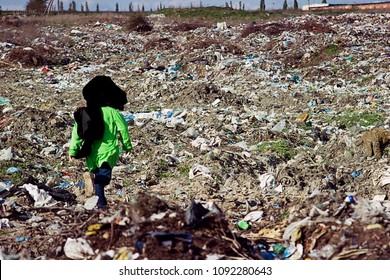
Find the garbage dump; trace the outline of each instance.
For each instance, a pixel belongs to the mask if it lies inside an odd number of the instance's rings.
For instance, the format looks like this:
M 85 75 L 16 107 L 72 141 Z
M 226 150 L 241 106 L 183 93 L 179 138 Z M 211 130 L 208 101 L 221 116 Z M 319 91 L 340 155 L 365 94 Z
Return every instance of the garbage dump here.
M 390 217 L 389 121 L 390 71 L 390 13 L 378 12 L 325 15 L 302 14 L 294 17 L 241 24 L 219 23 L 191 28 L 175 28 L 168 18 L 154 16 L 147 19 L 154 26 L 143 33 L 138 29 L 127 31 L 122 21 L 109 20 L 69 26 L 56 24 L 39 26 L 33 40 L 20 40 L 26 18 L 20 18 L 21 25 L 7 25 L 3 19 L 0 37 L 0 253 L 1 259 L 88 259 L 92 260 L 115 259 L 246 259 L 290 260 L 389 259 Z M 76 108 L 85 105 L 82 93 L 83 85 L 98 75 L 108 76 L 127 93 L 127 103 L 122 112 L 128 124 L 134 148 L 131 153 L 122 153 L 111 182 L 106 190 L 109 207 L 106 212 L 96 211 L 96 196 L 86 198 L 82 174 L 86 167 L 82 160 L 68 161 L 69 142 Z

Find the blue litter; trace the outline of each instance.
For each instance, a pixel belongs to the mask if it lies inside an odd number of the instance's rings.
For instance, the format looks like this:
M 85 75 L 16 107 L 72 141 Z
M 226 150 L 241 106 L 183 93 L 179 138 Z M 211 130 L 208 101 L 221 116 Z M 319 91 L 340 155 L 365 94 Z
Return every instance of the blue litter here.
M 134 115 L 126 115 L 128 116 L 124 116 L 124 118 L 126 122 L 132 121 L 136 118 L 135 117 Z
M 356 202 L 355 198 L 351 195 L 350 195 L 345 198 L 345 202 L 353 203 L 357 203 Z
M 358 171 L 354 171 L 351 175 L 354 179 L 355 178 L 362 174 L 362 170 L 356 170 Z
M 7 187 L 13 186 L 12 185 L 12 181 L 8 180 L 7 180 L 5 181 L 4 182 Z
M 10 100 L 8 98 L 0 97 L 0 105 L 2 105 L 10 103 Z
M 284 251 L 282 255 L 281 256 L 282 259 L 285 259 L 291 256 L 296 250 L 296 248 L 292 247 L 287 247 Z
M 15 240 L 17 242 L 23 242 L 28 240 L 30 238 L 28 237 L 16 237 Z
M 7 169 L 7 173 L 10 174 L 15 173 L 19 171 L 19 169 L 15 167 L 10 167 Z
M 57 187 L 63 189 L 64 189 L 71 186 L 71 184 L 67 182 L 64 182 L 60 183 L 61 184 Z
M 313 100 L 309 102 L 308 105 L 310 107 L 317 106 L 318 105 L 317 100 Z
M 272 252 L 270 252 L 263 250 L 265 251 L 260 251 L 260 253 L 259 253 L 261 257 L 265 260 L 275 260 L 276 255 Z

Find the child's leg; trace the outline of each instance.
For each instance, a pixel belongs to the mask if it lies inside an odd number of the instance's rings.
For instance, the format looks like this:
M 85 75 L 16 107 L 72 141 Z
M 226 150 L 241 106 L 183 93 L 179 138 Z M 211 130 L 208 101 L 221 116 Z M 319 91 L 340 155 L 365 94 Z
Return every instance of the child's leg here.
M 95 195 L 96 195 L 98 196 L 98 200 L 97 205 L 99 209 L 105 208 L 107 205 L 107 201 L 104 192 L 104 187 L 109 184 L 111 180 L 112 170 L 110 166 L 109 166 L 107 162 L 103 163 L 101 167 L 93 171 L 95 175 L 94 183 Z

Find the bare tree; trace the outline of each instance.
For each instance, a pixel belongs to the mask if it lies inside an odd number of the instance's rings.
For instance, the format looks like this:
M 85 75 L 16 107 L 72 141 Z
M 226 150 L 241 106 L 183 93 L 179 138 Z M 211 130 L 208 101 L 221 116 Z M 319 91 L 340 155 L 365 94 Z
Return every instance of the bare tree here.
M 37 12 L 41 13 L 45 12 L 46 8 L 47 0 L 31 0 L 27 3 L 26 7 L 26 11 Z

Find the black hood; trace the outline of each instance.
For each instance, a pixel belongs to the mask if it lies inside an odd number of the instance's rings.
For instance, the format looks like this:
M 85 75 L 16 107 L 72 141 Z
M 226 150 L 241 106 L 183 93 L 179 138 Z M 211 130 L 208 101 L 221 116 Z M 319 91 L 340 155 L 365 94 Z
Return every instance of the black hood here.
M 116 109 L 120 110 L 124 110 L 124 106 L 127 102 L 127 96 L 126 92 L 121 89 L 114 83 L 110 77 L 106 76 L 96 76 L 90 81 L 85 85 L 82 92 L 83 96 L 87 103 L 87 107 L 94 106 L 98 106 L 100 107 L 105 106 L 109 106 Z

